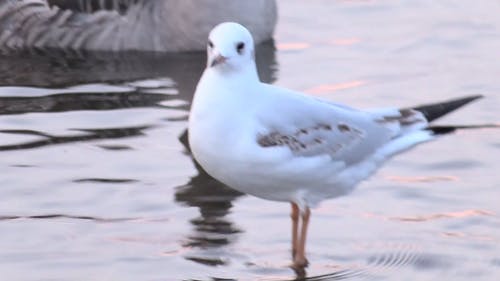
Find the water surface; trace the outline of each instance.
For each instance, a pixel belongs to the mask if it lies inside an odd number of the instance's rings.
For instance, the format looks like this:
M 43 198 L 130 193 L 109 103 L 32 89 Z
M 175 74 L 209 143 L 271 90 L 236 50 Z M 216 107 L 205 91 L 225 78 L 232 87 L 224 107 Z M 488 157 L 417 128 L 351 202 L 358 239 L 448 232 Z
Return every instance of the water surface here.
M 205 64 L 204 52 L 183 54 L 39 52 L 0 57 L 0 244 L 0 271 L 4 279 L 17 280 L 215 280 L 288 280 L 296 277 L 288 266 L 290 259 L 289 206 L 243 195 L 210 178 L 191 158 L 185 133 L 190 100 Z M 314 1 L 282 0 L 280 4 L 280 17 L 275 40 L 258 48 L 258 67 L 263 80 L 321 97 L 365 108 L 388 105 L 408 106 L 464 95 L 482 93 L 487 97 L 442 120 L 441 124 L 499 123 L 500 19 L 496 14 L 500 6 L 495 0 L 476 3 L 450 1 Z M 496 280 L 500 274 L 500 184 L 499 169 L 500 136 L 498 131 L 485 129 L 458 133 L 421 146 L 394 159 L 348 197 L 327 201 L 313 211 L 308 246 L 310 265 L 306 274 L 312 280 Z

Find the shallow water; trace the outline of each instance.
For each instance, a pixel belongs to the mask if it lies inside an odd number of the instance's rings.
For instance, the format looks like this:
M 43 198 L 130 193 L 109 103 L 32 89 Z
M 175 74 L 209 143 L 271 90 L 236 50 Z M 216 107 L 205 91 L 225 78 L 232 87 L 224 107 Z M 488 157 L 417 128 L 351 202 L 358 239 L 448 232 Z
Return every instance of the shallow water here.
M 222 279 L 255 280 L 288 280 L 296 277 L 288 267 L 290 234 L 289 206 L 242 195 L 213 180 L 197 167 L 189 153 L 185 135 L 189 105 L 195 85 L 204 67 L 205 54 L 201 53 L 167 55 L 151 54 L 90 54 L 45 52 L 38 54 L 1 57 L 0 64 L 0 273 L 4 280 L 217 280 Z M 366 108 L 387 105 L 409 106 L 458 96 L 483 93 L 485 98 L 442 120 L 441 124 L 499 123 L 500 20 L 496 12 L 500 7 L 496 1 L 471 2 L 467 1 L 314 1 L 282 0 L 275 43 L 259 47 L 257 54 L 260 73 L 263 80 L 325 98 Z M 500 181 L 499 170 L 500 134 L 496 130 L 485 129 L 461 132 L 421 146 L 394 159 L 348 197 L 327 201 L 313 211 L 308 244 L 310 266 L 306 272 L 310 280 L 497 280 L 500 275 Z

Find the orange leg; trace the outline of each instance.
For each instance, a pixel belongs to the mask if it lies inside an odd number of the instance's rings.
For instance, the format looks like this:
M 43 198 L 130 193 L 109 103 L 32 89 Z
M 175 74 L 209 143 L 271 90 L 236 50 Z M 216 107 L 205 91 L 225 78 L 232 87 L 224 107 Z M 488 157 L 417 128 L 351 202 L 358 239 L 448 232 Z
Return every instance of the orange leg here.
M 297 204 L 293 203 L 291 203 L 291 207 L 292 207 L 291 211 L 292 227 L 292 258 L 294 259 L 297 252 L 298 244 L 298 234 L 299 214 L 299 208 Z
M 302 214 L 302 222 L 301 231 L 298 243 L 296 250 L 296 254 L 294 256 L 294 266 L 296 267 L 300 267 L 305 268 L 308 264 L 308 262 L 306 258 L 305 250 L 305 246 L 307 238 L 307 233 L 310 215 L 310 210 L 311 209 L 307 208 L 306 209 Z

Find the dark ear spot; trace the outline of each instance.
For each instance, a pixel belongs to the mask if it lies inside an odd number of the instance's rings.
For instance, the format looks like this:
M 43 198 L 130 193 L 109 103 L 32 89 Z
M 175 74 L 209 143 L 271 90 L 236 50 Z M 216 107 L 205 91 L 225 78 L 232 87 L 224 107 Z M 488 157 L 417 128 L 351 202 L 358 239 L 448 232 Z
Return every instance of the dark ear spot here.
M 245 45 L 243 42 L 239 42 L 238 44 L 237 42 L 236 48 L 237 52 L 239 53 L 237 54 L 242 54 L 244 49 Z

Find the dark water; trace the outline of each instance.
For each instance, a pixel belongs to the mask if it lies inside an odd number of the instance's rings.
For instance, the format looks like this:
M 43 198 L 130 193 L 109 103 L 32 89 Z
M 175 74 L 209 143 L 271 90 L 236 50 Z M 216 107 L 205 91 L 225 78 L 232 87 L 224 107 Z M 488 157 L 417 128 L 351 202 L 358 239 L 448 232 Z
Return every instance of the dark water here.
M 191 159 L 185 134 L 189 106 L 195 86 L 205 64 L 205 53 L 172 54 L 37 52 L 0 57 L 0 273 L 4 280 L 288 280 L 296 277 L 288 267 L 290 235 L 289 205 L 265 201 L 240 194 L 211 179 Z M 440 122 L 444 124 L 494 123 L 499 121 L 500 20 L 495 13 L 500 7 L 494 0 L 468 4 L 451 1 L 405 1 L 398 3 L 375 1 L 288 1 L 280 1 L 280 19 L 275 42 L 258 47 L 258 62 L 261 79 L 322 97 L 363 107 L 390 105 L 406 106 L 463 95 L 482 93 L 487 97 Z M 394 159 L 350 196 L 326 202 L 313 211 L 308 248 L 310 264 L 306 275 L 312 280 L 496 280 L 500 275 L 500 163 L 500 133 L 487 129 L 462 132 L 419 147 Z

